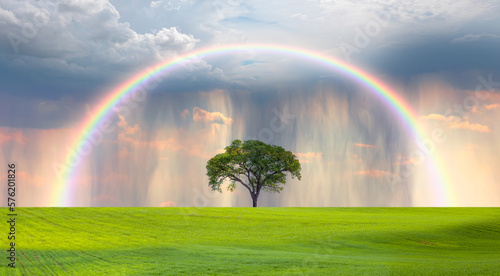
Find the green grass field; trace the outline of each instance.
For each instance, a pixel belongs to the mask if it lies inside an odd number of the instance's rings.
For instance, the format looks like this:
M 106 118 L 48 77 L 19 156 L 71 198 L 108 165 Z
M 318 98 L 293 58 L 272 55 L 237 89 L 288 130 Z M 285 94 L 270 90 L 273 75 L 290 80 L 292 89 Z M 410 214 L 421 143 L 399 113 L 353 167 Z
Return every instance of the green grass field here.
M 7 243 L 8 223 L 3 224 L 1 275 L 177 275 L 181 274 L 214 275 L 246 274 L 251 275 L 330 275 L 334 274 L 359 275 L 500 275 L 500 209 L 496 208 L 17 208 L 16 245 L 18 257 L 15 270 L 7 267 Z M 7 208 L 2 208 L 3 217 L 7 218 Z

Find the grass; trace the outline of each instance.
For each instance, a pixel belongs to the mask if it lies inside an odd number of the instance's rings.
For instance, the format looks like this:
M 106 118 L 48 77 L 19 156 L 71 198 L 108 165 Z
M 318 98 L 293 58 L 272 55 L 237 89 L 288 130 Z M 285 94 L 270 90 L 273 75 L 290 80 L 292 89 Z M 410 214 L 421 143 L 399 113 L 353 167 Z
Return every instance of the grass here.
M 228 275 L 237 274 L 260 275 L 367 275 L 498 275 L 500 271 L 500 209 L 496 208 L 17 208 L 16 245 L 18 257 L 15 269 L 8 268 L 6 259 L 7 239 L 5 234 L 1 241 L 2 257 L 1 275 L 176 275 L 182 274 L 203 275 Z M 2 208 L 2 216 L 6 218 L 7 208 Z M 7 233 L 7 223 L 3 232 Z

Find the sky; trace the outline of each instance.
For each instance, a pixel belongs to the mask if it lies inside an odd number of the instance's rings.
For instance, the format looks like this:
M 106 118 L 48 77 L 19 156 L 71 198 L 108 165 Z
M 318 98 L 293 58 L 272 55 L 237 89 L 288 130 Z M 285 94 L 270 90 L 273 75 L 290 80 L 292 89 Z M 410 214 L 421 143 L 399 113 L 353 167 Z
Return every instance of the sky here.
M 291 150 L 302 163 L 302 180 L 290 179 L 280 194 L 261 194 L 259 206 L 500 206 L 500 128 L 500 3 L 496 1 L 352 1 L 336 0 L 284 1 L 189 0 L 167 1 L 24 1 L 2 0 L 0 6 L 0 164 L 16 163 L 17 187 L 16 200 L 20 206 L 62 206 L 60 197 L 64 197 L 65 206 L 142 206 L 151 207 L 194 206 L 251 206 L 251 198 L 243 188 L 220 193 L 209 190 L 205 164 L 235 139 L 257 139 Z M 304 49 L 343 61 L 370 74 L 391 88 L 416 111 L 419 126 L 428 138 L 439 128 L 442 142 L 426 145 L 430 153 L 422 163 L 414 153 L 418 147 L 404 122 L 391 109 L 364 86 L 317 62 L 284 53 L 247 50 L 202 57 L 184 63 L 163 75 L 157 86 L 149 90 L 144 99 L 128 110 L 111 109 L 110 131 L 79 164 L 67 184 L 57 174 L 57 164 L 63 164 L 75 138 L 81 134 L 83 122 L 94 115 L 99 103 L 118 86 L 151 66 L 198 50 L 232 44 L 270 44 Z M 436 171 L 447 185 L 439 184 L 433 176 Z M 62 185 L 72 185 L 69 193 L 62 193 Z M 6 164 L 0 174 L 4 180 L 8 170 Z M 3 189 L 1 203 L 6 205 L 7 197 Z

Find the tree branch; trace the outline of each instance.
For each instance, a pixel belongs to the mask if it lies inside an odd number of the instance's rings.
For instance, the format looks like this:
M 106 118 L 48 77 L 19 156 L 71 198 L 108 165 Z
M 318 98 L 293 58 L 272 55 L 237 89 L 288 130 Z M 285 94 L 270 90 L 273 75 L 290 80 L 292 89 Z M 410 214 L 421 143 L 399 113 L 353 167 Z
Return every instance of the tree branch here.
M 241 180 L 233 175 L 230 175 L 229 177 L 231 180 L 236 181 L 240 183 L 251 192 L 252 192 L 249 186 L 247 185 Z
M 250 175 L 250 169 L 247 169 L 247 173 L 246 175 L 249 182 L 249 184 L 252 188 L 251 192 L 254 193 L 255 191 L 254 183 L 252 181 Z

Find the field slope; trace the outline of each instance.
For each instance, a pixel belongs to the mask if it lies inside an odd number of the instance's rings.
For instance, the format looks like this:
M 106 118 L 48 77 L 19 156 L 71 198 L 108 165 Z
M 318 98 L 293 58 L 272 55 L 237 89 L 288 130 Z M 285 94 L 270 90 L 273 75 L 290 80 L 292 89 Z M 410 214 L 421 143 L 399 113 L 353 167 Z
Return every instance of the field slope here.
M 367 275 L 498 275 L 500 271 L 500 209 L 496 208 L 17 208 L 16 241 L 18 257 L 15 270 L 7 267 L 7 223 L 1 240 L 2 258 L 1 275 L 177 275 L 182 274 L 205 275 L 228 275 L 237 274 L 260 275 Z M 7 209 L 2 207 L 2 217 L 7 218 Z

